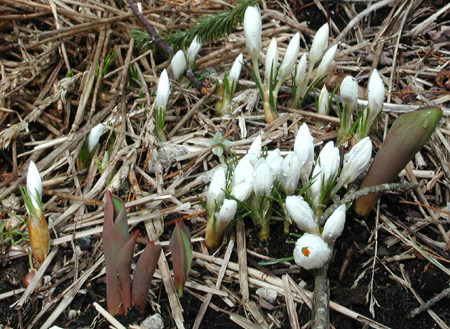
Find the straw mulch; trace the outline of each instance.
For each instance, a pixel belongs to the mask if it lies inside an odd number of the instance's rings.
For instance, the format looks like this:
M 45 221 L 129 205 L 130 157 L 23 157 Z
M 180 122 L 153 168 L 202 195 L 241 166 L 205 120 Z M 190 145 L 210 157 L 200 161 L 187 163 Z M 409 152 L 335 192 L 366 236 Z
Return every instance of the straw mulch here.
M 160 50 L 140 48 L 130 36 L 130 29 L 144 29 L 127 7 L 126 1 L 80 0 L 0 0 L 0 164 L 0 199 L 6 212 L 2 212 L 0 286 L 0 328 L 48 328 L 53 325 L 68 328 L 94 327 L 106 328 L 113 319 L 105 314 L 104 263 L 101 237 L 105 188 L 126 200 L 131 227 L 140 229 L 140 244 L 157 239 L 166 247 L 175 220 L 183 216 L 193 232 L 194 263 L 183 297 L 178 301 L 171 284 L 170 255 L 160 262 L 152 288 L 154 295 L 145 315 L 161 313 L 166 328 L 276 328 L 307 327 L 311 314 L 313 280 L 311 275 L 287 261 L 274 267 L 260 267 L 258 261 L 291 256 L 292 246 L 283 242 L 292 238 L 282 235 L 281 223 L 274 218 L 273 237 L 263 245 L 256 240 L 257 231 L 248 220 L 240 221 L 228 241 L 213 255 L 203 246 L 204 214 L 195 192 L 202 198 L 212 171 L 220 162 L 208 141 L 219 131 L 231 142 L 226 158 L 233 154 L 241 156 L 255 137 L 263 130 L 263 145 L 270 149 L 292 150 L 294 135 L 302 122 L 310 124 L 317 145 L 335 138 L 339 121 L 333 111 L 325 119 L 326 127 L 315 129 L 315 104 L 312 98 L 300 110 L 289 108 L 289 87 L 279 97 L 279 119 L 269 125 L 265 123 L 260 104 L 254 102 L 255 88 L 247 73 L 243 72 L 237 91 L 240 98 L 231 117 L 214 117 L 214 76 L 229 68 L 240 52 L 248 63 L 242 25 L 229 35 L 212 42 L 204 42 L 196 65 L 197 75 L 207 88 L 205 96 L 187 82 L 180 85 L 171 80 L 170 108 L 166 115 L 166 134 L 172 159 L 162 162 L 159 152 L 163 146 L 153 135 L 153 103 L 157 80 L 163 68 L 168 68 L 168 58 Z M 282 55 L 291 37 L 299 30 L 302 34 L 301 53 L 306 52 L 317 29 L 329 19 L 334 42 L 339 42 L 339 51 L 326 82 L 330 91 L 348 74 L 358 79 L 362 105 L 366 94 L 367 79 L 372 69 L 377 68 L 383 77 L 387 92 L 386 107 L 372 138 L 376 151 L 390 122 L 401 113 L 426 105 L 439 105 L 444 111 L 443 120 L 430 141 L 400 177 L 402 181 L 419 182 L 419 188 L 411 192 L 394 192 L 383 198 L 380 209 L 365 220 L 348 218 L 346 231 L 336 244 L 336 254 L 330 270 L 331 322 L 337 328 L 399 328 L 447 328 L 450 321 L 448 286 L 450 272 L 448 211 L 450 171 L 448 165 L 450 127 L 447 127 L 450 73 L 444 68 L 450 59 L 449 5 L 444 0 L 359 2 L 292 1 L 261 3 L 263 19 L 263 50 L 275 35 Z M 29 161 L 35 161 L 44 181 L 44 208 L 52 237 L 51 252 L 27 290 L 20 285 L 28 265 L 26 240 L 15 244 L 26 230 L 25 224 L 9 232 L 16 220 L 13 213 L 25 219 L 25 209 L 18 187 L 24 185 Z M 144 16 L 162 37 L 196 23 L 196 19 L 231 9 L 233 4 L 215 0 L 186 2 L 158 1 L 142 3 Z M 76 163 L 79 150 L 89 131 L 101 121 L 107 127 L 94 156 L 101 161 L 110 137 L 115 139 L 108 166 L 99 173 L 93 163 L 87 170 L 77 172 Z M 142 316 L 133 314 L 118 319 L 114 326 L 136 328 Z M 259 297 L 255 290 L 262 287 L 274 290 L 278 296 L 273 304 Z M 412 310 L 439 294 L 442 299 L 411 318 Z M 105 66 L 105 57 L 115 51 L 115 58 L 100 80 L 97 75 Z M 184 147 L 185 152 L 173 154 L 173 145 Z M 140 83 L 129 78 L 132 70 Z M 71 68 L 73 77 L 63 79 Z

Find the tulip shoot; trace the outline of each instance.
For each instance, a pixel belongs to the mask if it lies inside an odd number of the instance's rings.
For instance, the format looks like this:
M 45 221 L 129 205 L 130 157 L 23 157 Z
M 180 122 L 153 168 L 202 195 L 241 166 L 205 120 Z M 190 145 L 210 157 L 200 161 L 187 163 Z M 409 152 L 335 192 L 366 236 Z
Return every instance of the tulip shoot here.
M 177 221 L 176 225 L 169 243 L 170 248 L 172 256 L 173 266 L 174 284 L 180 298 L 183 294 L 183 291 L 185 283 L 187 279 L 191 266 L 193 256 L 192 255 L 191 235 L 188 229 L 185 225 L 183 221 Z
M 442 115 L 442 111 L 436 107 L 425 107 L 415 111 L 404 114 L 397 118 L 392 125 L 383 143 L 374 159 L 373 163 L 360 188 L 368 187 L 392 182 L 394 179 L 414 156 L 426 143 L 435 129 Z M 355 211 L 360 215 L 367 216 L 377 202 L 381 195 L 373 193 L 365 196 L 356 200 L 354 204 Z

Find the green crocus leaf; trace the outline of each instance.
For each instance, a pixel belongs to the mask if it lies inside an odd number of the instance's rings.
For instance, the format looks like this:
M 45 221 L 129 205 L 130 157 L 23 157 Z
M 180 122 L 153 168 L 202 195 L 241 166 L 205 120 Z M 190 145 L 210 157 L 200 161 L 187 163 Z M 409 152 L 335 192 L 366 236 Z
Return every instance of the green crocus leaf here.
M 183 294 L 183 289 L 189 273 L 191 266 L 193 255 L 192 257 L 191 242 L 191 236 L 188 230 L 183 221 L 179 221 L 181 222 L 176 222 L 176 226 L 174 230 L 169 244 L 172 256 L 173 266 L 174 280 L 174 284 L 180 298 Z

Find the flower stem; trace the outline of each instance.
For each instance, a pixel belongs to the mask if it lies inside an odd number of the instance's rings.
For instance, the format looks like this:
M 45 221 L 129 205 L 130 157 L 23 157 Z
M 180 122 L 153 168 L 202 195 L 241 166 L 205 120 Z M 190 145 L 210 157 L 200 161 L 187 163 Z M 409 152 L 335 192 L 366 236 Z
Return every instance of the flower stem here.
M 312 318 L 313 322 L 312 329 L 329 329 L 329 285 L 327 277 L 327 273 L 329 265 L 331 258 L 324 264 L 324 266 L 317 270 L 315 274 L 315 278 L 313 312 Z

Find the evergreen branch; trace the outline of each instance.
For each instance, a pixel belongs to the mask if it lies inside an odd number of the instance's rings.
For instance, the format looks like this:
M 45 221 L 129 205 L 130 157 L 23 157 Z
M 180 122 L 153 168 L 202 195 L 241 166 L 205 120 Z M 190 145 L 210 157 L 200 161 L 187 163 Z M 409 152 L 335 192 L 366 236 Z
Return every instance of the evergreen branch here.
M 187 45 L 191 43 L 195 36 L 198 36 L 203 42 L 216 40 L 222 37 L 230 34 L 235 30 L 237 25 L 243 23 L 244 14 L 247 7 L 256 5 L 260 0 L 240 0 L 235 2 L 236 7 L 231 10 L 226 9 L 224 13 L 219 13 L 215 16 L 209 17 L 201 17 L 196 20 L 196 24 L 191 25 L 188 29 L 182 30 L 177 30 L 173 33 L 166 36 L 165 40 L 167 44 L 171 45 L 175 48 L 180 49 L 184 49 Z

